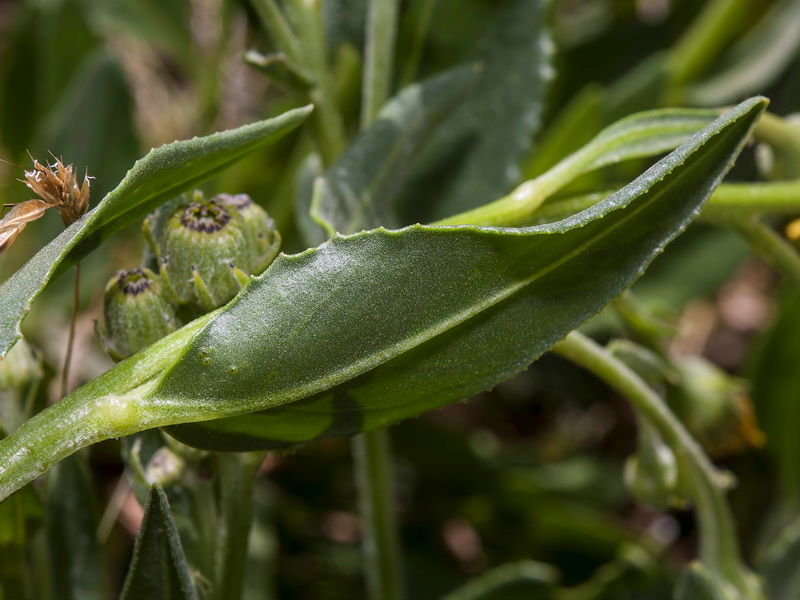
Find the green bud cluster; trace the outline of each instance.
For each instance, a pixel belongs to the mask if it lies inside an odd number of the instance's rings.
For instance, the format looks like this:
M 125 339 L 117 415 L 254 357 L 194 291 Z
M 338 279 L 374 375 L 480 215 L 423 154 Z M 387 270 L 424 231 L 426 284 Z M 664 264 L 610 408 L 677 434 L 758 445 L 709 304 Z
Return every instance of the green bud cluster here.
M 210 311 L 228 302 L 240 291 L 251 275 L 261 273 L 277 255 L 281 240 L 273 222 L 264 210 L 245 195 L 221 194 L 206 200 L 200 191 L 196 191 L 189 202 L 180 205 L 156 228 L 156 217 L 152 215 L 145 220 L 144 232 L 150 248 L 160 267 L 158 274 L 144 268 L 121 271 L 107 284 L 105 302 L 105 328 L 97 327 L 98 335 L 111 356 L 120 359 L 131 355 L 181 326 L 180 322 Z

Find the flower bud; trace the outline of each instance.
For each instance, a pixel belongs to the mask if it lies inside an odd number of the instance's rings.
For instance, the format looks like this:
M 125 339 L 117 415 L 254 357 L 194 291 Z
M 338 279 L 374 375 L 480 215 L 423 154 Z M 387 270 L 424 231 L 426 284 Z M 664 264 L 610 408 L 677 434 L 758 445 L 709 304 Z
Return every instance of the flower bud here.
M 667 401 L 684 423 L 690 432 L 707 451 L 716 456 L 742 451 L 748 446 L 760 447 L 764 442 L 764 435 L 758 428 L 751 403 L 744 382 L 729 375 L 705 359 L 698 357 L 690 357 L 675 363 L 680 382 L 668 390 Z
M 179 455 L 167 446 L 163 446 L 157 450 L 148 463 L 145 469 L 145 478 L 149 484 L 157 483 L 163 487 L 174 485 L 180 482 L 186 466 L 186 461 Z
M 656 509 L 663 510 L 673 506 L 678 502 L 676 498 L 676 491 L 678 487 L 678 467 L 676 457 L 655 429 L 645 419 L 639 418 L 638 449 L 626 462 L 624 475 L 625 483 L 637 501 Z
M 23 337 L 9 351 L 4 359 L 0 361 L 0 390 L 14 390 L 21 389 L 43 377 L 43 370 L 41 360 Z
M 109 354 L 116 359 L 124 358 L 132 355 L 172 332 L 176 330 L 179 324 L 173 307 L 163 294 L 159 277 L 149 269 L 122 270 L 107 284 L 104 303 L 105 331 L 98 330 L 98 335 Z
M 263 208 L 257 204 L 246 194 L 219 194 L 211 200 L 238 211 L 243 218 L 245 235 L 248 243 L 251 262 L 247 267 L 247 273 L 259 274 L 274 260 L 280 246 L 281 238 L 274 222 Z
M 161 275 L 166 285 L 178 303 L 190 305 L 208 311 L 224 304 L 234 297 L 248 279 L 247 273 L 252 271 L 253 261 L 244 220 L 239 211 L 214 200 L 205 200 L 200 192 L 195 192 L 193 201 L 179 207 L 166 222 L 157 241 L 158 245 L 153 252 L 162 260 Z

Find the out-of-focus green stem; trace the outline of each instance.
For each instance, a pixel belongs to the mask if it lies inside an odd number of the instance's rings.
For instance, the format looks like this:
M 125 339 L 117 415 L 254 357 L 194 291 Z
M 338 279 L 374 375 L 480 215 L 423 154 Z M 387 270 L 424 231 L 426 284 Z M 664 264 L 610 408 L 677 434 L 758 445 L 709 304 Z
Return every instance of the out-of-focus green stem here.
M 386 429 L 364 433 L 353 438 L 353 450 L 363 528 L 363 548 L 365 564 L 364 570 L 367 581 L 368 595 L 369 600 L 397 600 L 404 598 L 400 562 L 399 545 L 394 513 L 393 490 L 393 473 L 389 437 Z
M 800 285 L 800 254 L 789 242 L 779 235 L 771 228 L 752 217 L 753 218 L 733 219 L 722 221 L 737 231 L 746 239 L 753 250 L 776 268 L 792 278 L 795 283 Z
M 256 471 L 263 459 L 264 453 L 257 452 L 247 453 L 227 453 L 219 452 L 217 456 L 217 469 L 219 480 L 219 514 L 215 550 L 214 597 L 218 600 L 239 600 L 242 596 L 249 538 L 252 520 L 254 479 Z
M 720 51 L 739 32 L 739 26 L 747 17 L 752 0 L 710 0 L 706 5 L 687 31 L 670 52 L 668 66 L 672 86 L 682 86 L 692 82 L 714 61 Z
M 401 83 L 401 88 L 411 84 L 416 77 L 418 68 L 424 48 L 426 37 L 437 0 L 422 0 L 422 5 L 420 9 L 420 15 L 414 29 L 412 45 L 405 63 Z
M 274 0 L 251 0 L 255 10 L 273 42 L 286 56 L 293 64 L 302 64 L 300 44 L 297 37 L 285 16 Z
M 311 100 L 315 106 L 312 121 L 323 161 L 327 167 L 336 160 L 347 146 L 343 122 L 336 103 L 336 89 L 328 59 L 321 5 L 321 0 L 288 0 L 286 6 L 299 40 L 304 59 L 299 63 L 313 76 L 314 84 L 311 90 Z
M 758 580 L 742 562 L 733 519 L 723 493 L 723 478 L 712 465 L 699 446 L 656 393 L 637 375 L 603 348 L 590 339 L 577 332 L 573 332 L 553 347 L 554 351 L 587 369 L 627 398 L 654 425 L 675 454 L 686 473 L 692 499 L 695 504 L 700 534 L 700 560 L 725 586 L 729 599 L 762 600 L 764 596 Z
M 362 91 L 361 124 L 362 129 L 372 122 L 390 95 L 393 71 L 394 53 L 399 4 L 398 0 L 371 0 L 368 9 L 365 52 L 365 64 Z

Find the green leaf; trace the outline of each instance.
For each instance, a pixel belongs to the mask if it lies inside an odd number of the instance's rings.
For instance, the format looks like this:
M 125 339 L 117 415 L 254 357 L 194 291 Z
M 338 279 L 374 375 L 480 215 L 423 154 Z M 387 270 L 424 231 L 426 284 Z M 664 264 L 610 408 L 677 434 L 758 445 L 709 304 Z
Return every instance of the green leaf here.
M 519 163 L 530 147 L 539 122 L 544 96 L 551 77 L 552 42 L 546 30 L 545 8 L 548 3 L 525 0 L 510 0 L 500 3 L 440 2 L 431 24 L 446 24 L 448 30 L 460 27 L 470 18 L 475 19 L 482 29 L 480 38 L 457 39 L 472 53 L 460 59 L 483 64 L 482 76 L 474 91 L 437 132 L 421 157 L 419 167 L 414 170 L 414 184 L 404 195 L 400 206 L 404 209 L 403 222 L 433 220 L 486 203 L 506 193 L 519 178 Z
M 312 109 L 307 107 L 290 111 L 274 118 L 200 138 L 170 143 L 153 150 L 135 164 L 118 186 L 105 197 L 94 210 L 72 225 L 46 246 L 23 267 L 0 286 L 0 360 L 21 335 L 19 327 L 33 301 L 52 278 L 62 272 L 120 229 L 137 221 L 166 201 L 215 173 L 231 165 L 248 153 L 275 140 L 301 123 Z
M 297 442 L 328 435 L 347 435 L 378 428 L 490 388 L 524 368 L 559 339 L 593 315 L 634 280 L 666 242 L 682 229 L 722 176 L 763 106 L 759 100 L 751 100 L 722 118 L 628 186 L 587 211 L 559 223 L 520 230 L 412 227 L 395 232 L 380 230 L 335 239 L 315 250 L 281 259 L 194 338 L 181 359 L 152 392 L 153 401 L 195 403 L 220 410 L 220 398 L 234 398 L 255 410 L 268 403 L 275 409 L 234 419 L 173 427 L 167 431 L 190 444 L 213 447 L 257 448 L 272 441 Z M 248 331 L 246 349 L 237 341 Z
M 699 563 L 694 563 L 684 570 L 675 593 L 675 600 L 726 600 L 726 596 L 717 583 L 715 583 L 712 575 Z
M 540 176 L 522 183 L 511 194 L 492 203 L 437 221 L 437 225 L 456 225 L 466 223 L 477 223 L 487 225 L 502 225 L 512 222 L 529 223 L 539 216 L 537 212 L 542 202 L 582 175 L 606 166 L 629 160 L 660 154 L 676 148 L 714 120 L 720 113 L 709 109 L 659 109 L 639 113 L 626 117 L 604 129 L 587 144 L 558 163 Z
M 760 569 L 760 574 L 764 579 L 770 600 L 792 600 L 800 597 L 800 518 L 784 529 L 781 536 L 768 548 Z
M 105 566 L 95 533 L 98 524 L 96 499 L 90 473 L 86 459 L 82 454 L 75 454 L 59 464 L 52 474 L 47 496 L 46 513 L 47 546 L 51 563 L 52 583 L 56 598 L 67 600 L 104 600 L 108 593 L 108 583 L 105 578 Z
M 280 257 L 226 306 L 201 318 L 127 360 L 27 422 L 0 444 L 0 497 L 6 496 L 78 447 L 147 428 L 185 423 L 170 430 L 179 438 L 207 448 L 254 449 L 379 428 L 488 389 L 521 370 L 628 287 L 662 249 L 692 219 L 736 158 L 767 101 L 754 97 L 725 114 L 624 188 L 584 212 L 557 223 L 527 228 L 501 228 L 413 226 L 395 231 L 379 229 L 341 237 L 298 255 Z
M 197 594 L 195 589 L 166 495 L 158 485 L 153 485 L 145 509 L 144 519 L 135 545 L 132 563 L 124 585 L 121 600 L 137 600 L 146 598 L 150 600 L 197 600 Z
M 533 598 L 541 597 L 535 593 L 537 589 L 549 589 L 554 587 L 559 583 L 560 574 L 556 568 L 550 565 L 530 560 L 505 564 L 491 569 L 477 577 L 472 579 L 462 586 L 442 598 L 442 600 L 477 600 L 491 596 L 496 597 L 505 588 L 516 584 L 527 583 L 528 594 L 536 594 Z
M 469 92 L 479 71 L 476 67 L 461 67 L 406 88 L 386 104 L 369 127 L 328 171 L 323 193 L 316 197 L 311 209 L 313 215 L 326 226 L 330 235 L 336 232 L 348 233 L 384 225 L 389 226 L 388 215 L 392 200 L 396 197 L 405 181 L 416 154 L 436 127 Z

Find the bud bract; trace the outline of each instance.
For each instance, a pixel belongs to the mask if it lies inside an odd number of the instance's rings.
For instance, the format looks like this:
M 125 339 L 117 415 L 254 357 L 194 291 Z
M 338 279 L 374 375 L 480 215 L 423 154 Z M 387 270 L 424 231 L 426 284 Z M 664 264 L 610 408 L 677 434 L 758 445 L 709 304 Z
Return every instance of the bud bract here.
M 148 269 L 122 270 L 107 284 L 104 303 L 105 331 L 97 330 L 100 338 L 110 355 L 118 359 L 130 356 L 176 330 L 179 325 L 174 309 L 164 293 L 158 276 Z

